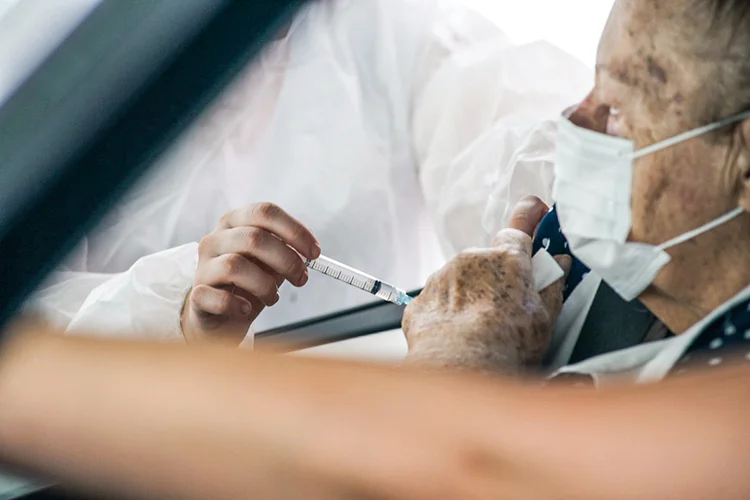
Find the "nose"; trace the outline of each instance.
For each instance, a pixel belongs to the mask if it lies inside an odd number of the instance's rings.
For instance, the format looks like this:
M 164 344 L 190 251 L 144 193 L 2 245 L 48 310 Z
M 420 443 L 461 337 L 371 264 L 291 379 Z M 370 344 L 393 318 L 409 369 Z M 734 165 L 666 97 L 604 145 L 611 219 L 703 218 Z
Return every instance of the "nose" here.
M 577 126 L 601 133 L 606 133 L 607 129 L 607 124 L 610 113 L 610 106 L 597 103 L 591 93 L 580 104 L 566 111 L 566 115 L 571 122 Z

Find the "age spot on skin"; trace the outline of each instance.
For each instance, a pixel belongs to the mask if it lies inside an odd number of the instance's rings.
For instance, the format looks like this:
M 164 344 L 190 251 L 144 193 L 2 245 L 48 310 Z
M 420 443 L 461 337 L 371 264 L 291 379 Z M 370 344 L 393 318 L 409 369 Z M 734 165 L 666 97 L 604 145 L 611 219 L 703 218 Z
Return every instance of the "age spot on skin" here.
M 668 80 L 667 73 L 650 55 L 647 59 L 647 67 L 649 75 L 656 80 L 662 84 L 666 84 Z

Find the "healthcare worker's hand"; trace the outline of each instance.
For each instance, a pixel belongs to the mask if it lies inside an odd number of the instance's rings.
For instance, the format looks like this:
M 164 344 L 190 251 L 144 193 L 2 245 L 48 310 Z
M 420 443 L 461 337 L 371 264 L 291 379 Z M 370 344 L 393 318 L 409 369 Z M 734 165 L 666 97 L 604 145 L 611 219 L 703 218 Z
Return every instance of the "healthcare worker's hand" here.
M 514 210 L 510 228 L 500 231 L 494 239 L 492 248 L 470 250 L 460 254 L 429 279 L 424 290 L 406 309 L 402 324 L 409 347 L 407 361 L 439 367 L 511 374 L 519 374 L 539 364 L 549 345 L 554 326 L 562 308 L 562 295 L 565 277 L 540 292 L 535 291 L 531 265 L 532 236 L 549 207 L 536 197 L 528 197 L 521 200 Z M 556 259 L 568 275 L 572 262 L 568 256 Z
M 182 331 L 188 341 L 214 339 L 239 344 L 244 338 L 251 324 L 265 307 L 274 305 L 279 299 L 278 289 L 285 280 L 298 287 L 307 283 L 309 276 L 303 258 L 315 259 L 321 254 L 320 246 L 310 230 L 277 206 L 269 203 L 261 203 L 230 211 L 222 217 L 216 229 L 199 242 L 199 261 L 192 290 L 187 296 L 182 313 Z

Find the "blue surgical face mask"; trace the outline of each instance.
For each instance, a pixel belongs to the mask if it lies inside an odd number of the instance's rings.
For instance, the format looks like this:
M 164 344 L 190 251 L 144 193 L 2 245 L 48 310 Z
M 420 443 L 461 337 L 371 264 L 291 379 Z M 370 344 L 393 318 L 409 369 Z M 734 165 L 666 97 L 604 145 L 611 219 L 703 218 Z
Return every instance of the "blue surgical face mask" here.
M 576 126 L 565 117 L 559 122 L 553 193 L 561 228 L 573 255 L 603 279 L 624 299 L 630 301 L 642 293 L 671 260 L 665 249 L 678 245 L 727 222 L 743 213 L 744 209 L 738 208 L 704 225 L 659 245 L 654 245 L 626 241 L 632 227 L 631 202 L 634 165 L 635 160 L 750 117 L 749 111 L 716 123 L 696 129 L 637 151 L 633 141 L 615 137 Z

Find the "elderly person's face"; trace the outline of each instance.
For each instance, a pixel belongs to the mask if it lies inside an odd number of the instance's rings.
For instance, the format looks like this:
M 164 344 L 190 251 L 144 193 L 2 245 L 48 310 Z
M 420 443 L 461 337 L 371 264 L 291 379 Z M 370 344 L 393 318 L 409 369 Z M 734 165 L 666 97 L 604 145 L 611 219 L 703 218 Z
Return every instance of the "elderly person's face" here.
M 713 36 L 707 16 L 689 12 L 688 6 L 701 3 L 685 0 L 618 0 L 600 43 L 595 88 L 570 118 L 577 125 L 633 140 L 639 149 L 722 118 L 734 115 L 750 107 L 750 100 L 744 102 L 744 95 L 750 93 L 748 79 L 742 84 L 726 68 L 733 64 L 748 67 L 750 61 L 735 59 L 749 53 L 745 48 L 735 54 L 720 43 L 730 29 L 716 28 L 720 35 Z M 631 240 L 657 245 L 696 228 L 740 206 L 750 211 L 750 119 L 717 132 L 697 138 L 637 160 L 633 180 Z M 672 260 L 640 299 L 675 331 L 681 331 L 750 284 L 750 216 L 744 214 L 725 225 L 669 250 Z

